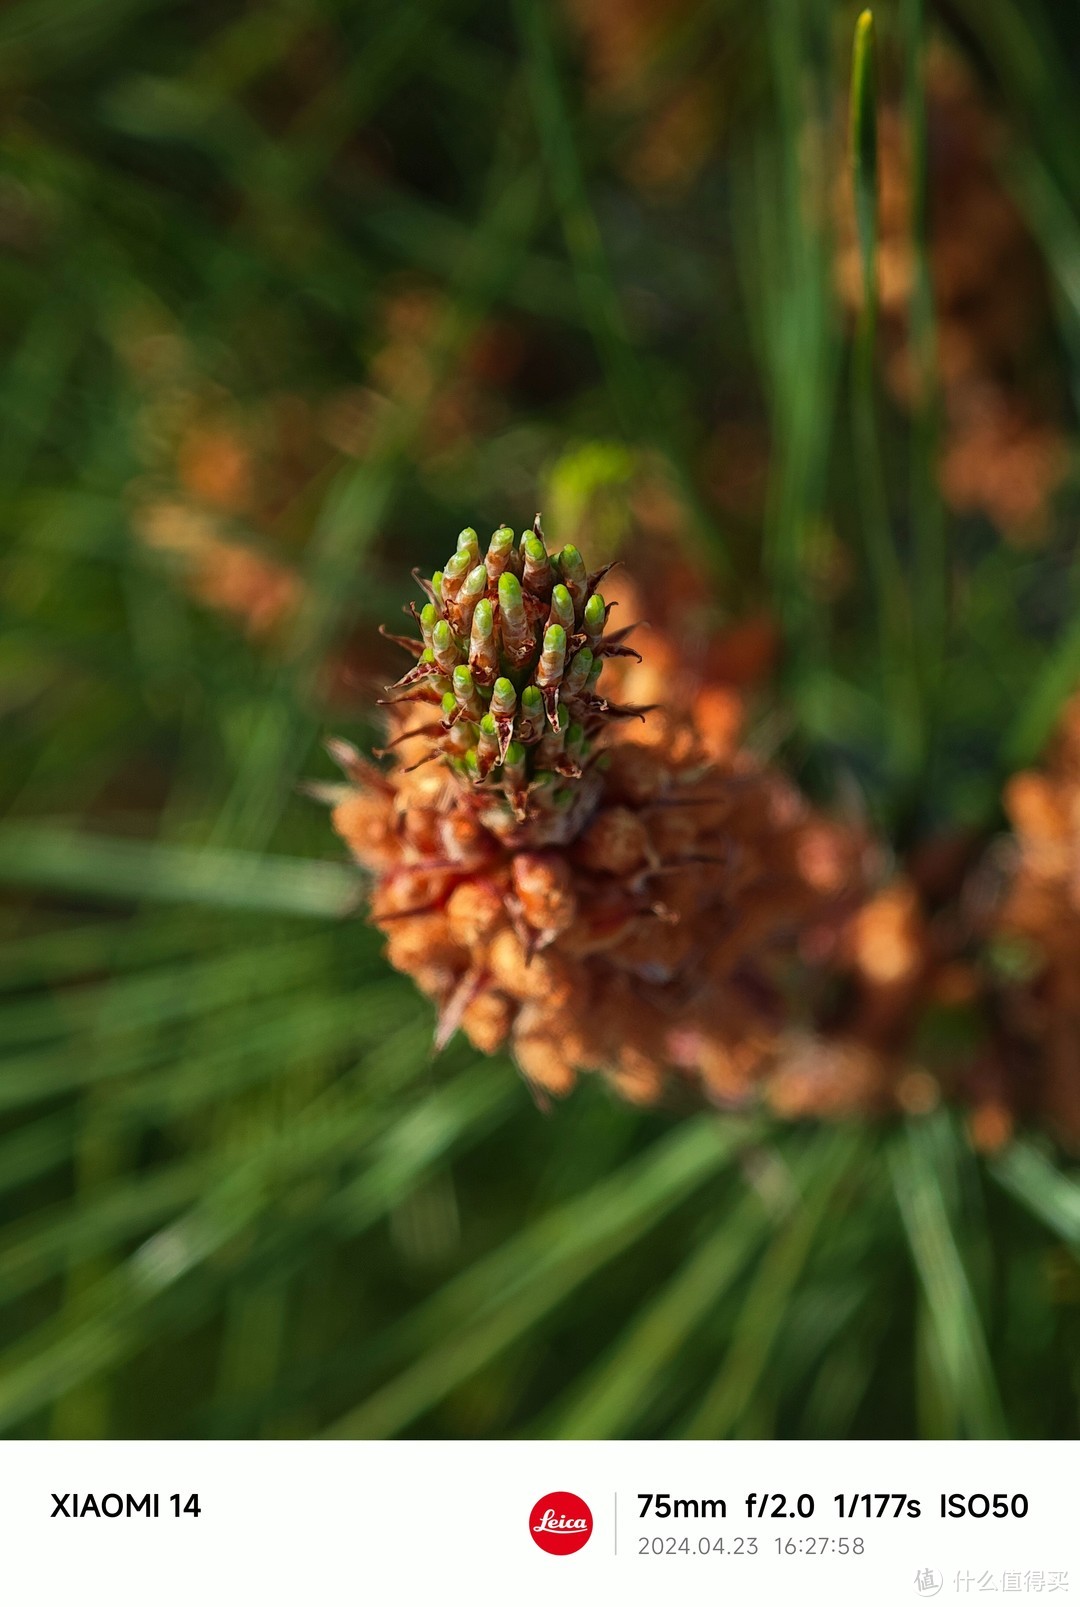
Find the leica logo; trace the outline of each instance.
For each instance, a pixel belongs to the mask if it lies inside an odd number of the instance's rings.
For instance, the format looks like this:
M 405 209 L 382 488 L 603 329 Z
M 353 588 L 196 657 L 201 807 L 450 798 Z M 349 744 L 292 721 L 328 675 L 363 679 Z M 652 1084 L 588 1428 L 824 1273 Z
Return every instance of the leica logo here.
M 535 1533 L 547 1531 L 588 1531 L 590 1526 L 588 1520 L 582 1517 L 569 1517 L 564 1514 L 556 1515 L 553 1509 L 549 1508 L 543 1515 L 539 1523 L 532 1526 Z
M 568 1555 L 581 1549 L 591 1536 L 593 1524 L 591 1511 L 583 1500 L 570 1492 L 556 1491 L 544 1496 L 534 1504 L 530 1516 L 530 1533 L 535 1543 L 546 1552 L 556 1555 Z

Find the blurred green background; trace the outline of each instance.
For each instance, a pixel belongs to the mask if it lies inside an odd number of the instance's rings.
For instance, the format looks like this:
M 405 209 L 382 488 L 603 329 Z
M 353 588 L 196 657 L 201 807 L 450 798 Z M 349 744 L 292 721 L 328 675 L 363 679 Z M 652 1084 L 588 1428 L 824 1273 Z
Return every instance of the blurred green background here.
M 754 1436 L 1075 1435 L 1080 1391 L 1080 1180 L 1065 1158 L 1031 1135 L 984 1163 L 948 1114 L 889 1128 L 784 1126 L 751 1116 L 635 1111 L 594 1082 L 543 1115 L 507 1060 L 480 1061 L 460 1040 L 434 1059 L 430 1007 L 386 967 L 362 916 L 362 888 L 303 781 L 332 774 L 321 739 L 378 740 L 373 698 L 396 664 L 375 629 L 396 624 L 414 563 L 432 570 L 462 525 L 527 524 L 538 506 L 553 537 L 679 571 L 665 624 L 717 631 L 764 618 L 784 641 L 774 677 L 754 695 L 753 741 L 826 802 L 851 794 L 900 850 L 926 832 L 998 829 L 1001 777 L 1037 755 L 1080 671 L 1075 401 L 1080 380 L 1080 14 L 1050 0 L 892 0 L 878 10 L 882 253 L 895 207 L 914 216 L 909 333 L 899 336 L 884 281 L 875 341 L 837 270 L 852 225 L 846 135 L 855 8 L 816 0 L 409 1 L 394 7 L 340 0 L 15 0 L 0 13 L 0 233 L 3 802 L 0 927 L 0 1431 L 31 1436 Z M 935 354 L 933 185 L 979 137 L 979 191 L 1006 197 L 1024 265 L 1008 280 L 991 207 L 951 210 L 1020 322 L 976 372 L 990 407 L 1015 407 L 1038 443 L 1005 477 L 1035 487 L 1003 511 L 985 489 L 1024 428 L 975 444 L 950 481 L 936 472 L 956 396 Z M 973 112 L 956 132 L 927 89 L 937 59 L 960 67 Z M 907 180 L 888 167 L 887 116 L 906 141 Z M 889 378 L 902 341 L 919 383 Z M 972 327 L 964 277 L 949 319 Z

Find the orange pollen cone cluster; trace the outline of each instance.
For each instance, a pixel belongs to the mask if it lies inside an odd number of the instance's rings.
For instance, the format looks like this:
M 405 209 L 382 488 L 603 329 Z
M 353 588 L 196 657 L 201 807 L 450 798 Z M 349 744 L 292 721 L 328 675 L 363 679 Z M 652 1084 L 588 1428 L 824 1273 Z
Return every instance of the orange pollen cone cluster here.
M 754 1097 L 773 1067 L 787 1017 L 786 990 L 802 955 L 829 952 L 864 888 L 868 852 L 861 833 L 823 819 L 787 780 L 738 749 L 735 714 L 717 689 L 680 685 L 675 645 L 655 632 L 643 664 L 628 642 L 632 627 L 608 630 L 609 607 L 575 547 L 549 554 L 538 520 L 519 540 L 501 526 L 482 556 L 475 532 L 466 530 L 446 568 L 418 581 L 427 604 L 412 611 L 421 635 L 408 644 L 415 662 L 387 695 L 393 768 L 384 771 L 340 742 L 331 749 L 347 776 L 334 810 L 334 827 L 372 878 L 371 919 L 386 934 L 388 959 L 437 1004 L 439 1045 L 459 1029 L 484 1053 L 507 1045 L 538 1097 L 566 1094 L 584 1070 L 600 1072 L 631 1100 L 651 1102 L 671 1083 L 689 1083 L 714 1100 L 734 1105 Z M 646 704 L 629 701 L 638 687 L 652 695 Z

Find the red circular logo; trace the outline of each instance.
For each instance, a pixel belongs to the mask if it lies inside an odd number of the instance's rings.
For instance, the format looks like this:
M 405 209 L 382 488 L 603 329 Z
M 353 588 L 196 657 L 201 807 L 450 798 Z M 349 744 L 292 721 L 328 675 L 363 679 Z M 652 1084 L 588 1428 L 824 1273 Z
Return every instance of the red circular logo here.
M 556 1555 L 568 1555 L 581 1549 L 591 1537 L 593 1524 L 592 1515 L 588 1505 L 579 1497 L 567 1491 L 554 1491 L 539 1499 L 532 1508 L 529 1521 L 530 1533 L 534 1542 L 546 1552 Z

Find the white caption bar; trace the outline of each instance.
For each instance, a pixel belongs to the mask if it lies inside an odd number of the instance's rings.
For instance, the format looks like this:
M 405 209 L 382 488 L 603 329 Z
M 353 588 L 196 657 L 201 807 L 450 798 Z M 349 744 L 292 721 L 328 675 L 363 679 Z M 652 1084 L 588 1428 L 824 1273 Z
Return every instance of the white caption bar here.
M 477 1604 L 502 1602 L 511 1586 L 515 1607 L 591 1607 L 616 1590 L 620 1607 L 667 1598 L 686 1604 L 796 1603 L 822 1607 L 967 1602 L 1080 1604 L 1076 1455 L 1074 1443 L 743 1442 L 414 1442 L 372 1442 L 10 1442 L 0 1447 L 5 1597 L 46 1607 L 75 1599 L 92 1607 L 259 1602 L 261 1607 L 421 1600 L 466 1591 Z

